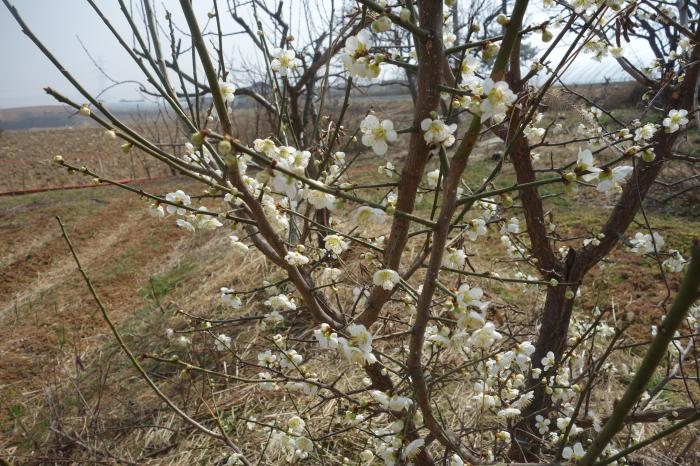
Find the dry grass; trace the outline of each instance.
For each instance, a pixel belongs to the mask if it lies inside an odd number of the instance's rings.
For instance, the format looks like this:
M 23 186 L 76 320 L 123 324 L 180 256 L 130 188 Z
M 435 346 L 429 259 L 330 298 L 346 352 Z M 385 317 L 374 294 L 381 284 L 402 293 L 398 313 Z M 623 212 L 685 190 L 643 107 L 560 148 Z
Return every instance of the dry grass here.
M 14 198 L 0 198 L 0 224 L 3 236 L 0 252 L 0 397 L 2 426 L 0 453 L 18 464 L 138 461 L 142 464 L 214 464 L 227 456 L 226 448 L 195 432 L 167 410 L 137 376 L 112 339 L 77 274 L 52 218 L 60 214 L 90 275 L 130 347 L 138 354 L 158 353 L 175 355 L 216 370 L 251 377 L 259 370 L 227 361 L 212 350 L 211 332 L 224 332 L 234 337 L 234 352 L 241 361 L 255 360 L 258 350 L 270 347 L 269 337 L 277 331 L 291 338 L 305 356 L 308 369 L 324 381 L 342 374 L 338 388 L 361 388 L 363 375 L 325 352 L 306 351 L 310 337 L 308 317 L 302 312 L 291 314 L 283 327 L 271 331 L 256 325 L 215 325 L 211 330 L 193 329 L 191 320 L 178 311 L 214 319 L 262 315 L 261 295 L 251 296 L 241 313 L 221 307 L 218 288 L 253 289 L 264 279 L 274 280 L 275 269 L 256 252 L 242 258 L 231 255 L 226 230 L 187 235 L 167 221 L 159 222 L 148 217 L 143 201 L 110 187 L 77 191 L 44 193 Z M 153 378 L 177 403 L 201 421 L 211 418 L 205 404 L 219 412 L 230 436 L 247 451 L 258 452 L 266 440 L 263 430 L 248 430 L 246 420 L 279 425 L 292 413 L 304 412 L 319 434 L 338 426 L 327 419 L 340 416 L 350 406 L 329 403 L 316 407 L 310 399 L 289 392 L 268 393 L 253 385 L 210 379 L 192 371 L 143 359 Z M 646 338 L 650 324 L 659 320 L 659 303 L 666 293 L 653 263 L 618 250 L 611 258 L 615 265 L 591 273 L 583 287 L 593 291 L 578 305 L 577 315 L 586 315 L 594 305 L 608 306 L 614 299 L 618 314 L 636 313 L 632 337 Z M 484 288 L 493 303 L 491 318 L 514 332 L 531 331 L 530 321 L 540 303 L 538 296 L 516 285 L 485 280 L 469 280 Z M 556 221 L 569 235 L 587 235 L 597 227 L 609 207 L 586 195 L 551 199 L 547 205 L 562 212 Z M 487 242 L 466 246 L 475 268 L 512 276 L 514 263 L 498 260 L 503 254 L 496 235 Z M 654 226 L 673 231 L 672 247 L 685 248 L 700 226 L 699 222 L 655 211 L 651 213 Z M 364 438 L 348 436 L 321 442 L 325 464 L 342 464 L 342 456 L 364 448 Z M 638 458 L 647 464 L 666 464 L 686 439 L 685 434 L 671 438 Z M 499 147 L 484 144 L 470 164 L 467 182 L 476 184 L 491 170 L 490 154 Z M 351 250 L 342 258 L 348 265 L 348 278 L 358 285 L 369 283 L 372 277 L 362 266 L 359 251 Z M 165 328 L 186 331 L 194 338 L 190 350 L 176 348 L 165 338 Z M 467 400 L 473 386 L 467 379 L 453 384 L 440 401 Z M 145 189 L 163 193 L 177 186 L 196 193 L 196 188 L 179 179 L 146 183 Z M 52 133 L 51 140 L 80 148 L 86 131 Z M 595 395 L 602 407 L 622 389 L 609 379 Z M 36 156 L 22 140 L 22 133 L 7 133 L 16 156 Z M 397 115 L 404 125 L 405 103 L 377 103 L 378 112 Z M 369 180 L 376 179 L 376 160 L 361 158 L 357 174 Z M 376 345 L 381 351 L 403 353 L 406 340 L 385 340 Z M 385 335 L 405 330 L 405 325 L 386 319 L 374 332 Z M 462 414 L 468 419 L 482 423 L 478 411 L 466 403 Z M 406 317 L 404 308 L 397 303 L 387 310 L 387 317 Z M 671 392 L 660 406 L 672 406 L 679 402 Z M 632 367 L 640 355 L 624 355 L 625 361 Z M 395 146 L 393 158 L 397 161 L 404 148 Z M 35 179 L 45 183 L 48 175 L 38 172 Z M 678 285 L 678 277 L 671 277 L 671 292 Z M 26 138 L 43 138 L 44 131 Z M 513 176 L 506 166 L 505 179 Z M 420 205 L 428 209 L 429 198 Z M 411 253 L 419 245 L 410 243 Z

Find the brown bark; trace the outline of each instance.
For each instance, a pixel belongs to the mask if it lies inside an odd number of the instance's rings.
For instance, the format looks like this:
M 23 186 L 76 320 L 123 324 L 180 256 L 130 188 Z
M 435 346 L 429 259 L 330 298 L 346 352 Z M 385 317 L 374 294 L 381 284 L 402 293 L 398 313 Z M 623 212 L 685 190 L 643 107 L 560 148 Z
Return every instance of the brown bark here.
M 430 39 L 418 41 L 416 45 L 420 59 L 418 64 L 417 79 L 417 93 L 413 121 L 414 130 L 411 134 L 408 154 L 401 175 L 397 191 L 398 196 L 396 209 L 403 212 L 413 212 L 418 188 L 427 162 L 430 148 L 426 143 L 420 130 L 420 123 L 437 109 L 440 99 L 439 86 L 443 80 L 442 66 L 444 54 L 442 42 L 442 2 L 432 1 L 422 1 L 418 3 L 419 23 L 421 28 L 431 32 Z M 384 256 L 384 267 L 398 271 L 402 254 L 405 248 L 410 226 L 410 220 L 402 216 L 394 216 Z M 357 320 L 368 327 L 376 320 L 383 305 L 388 301 L 393 292 L 374 286 L 365 309 Z

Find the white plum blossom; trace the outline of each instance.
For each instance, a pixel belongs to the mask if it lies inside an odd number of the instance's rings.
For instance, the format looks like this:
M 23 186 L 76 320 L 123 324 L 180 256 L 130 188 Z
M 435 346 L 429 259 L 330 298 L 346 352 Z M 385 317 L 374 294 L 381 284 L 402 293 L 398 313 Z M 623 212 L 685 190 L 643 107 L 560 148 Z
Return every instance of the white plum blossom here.
M 266 367 L 273 367 L 277 361 L 277 356 L 273 354 L 270 350 L 266 350 L 266 351 L 258 353 L 257 357 L 259 365 Z
M 314 337 L 319 343 L 321 348 L 328 349 L 337 349 L 339 344 L 338 340 L 338 336 L 328 324 L 325 323 L 321 324 L 321 328 L 314 331 Z
M 537 415 L 535 418 L 535 426 L 540 434 L 541 435 L 545 435 L 549 430 L 549 426 L 551 423 L 550 419 L 545 418 L 541 415 Z
M 237 309 L 242 306 L 242 302 L 240 298 L 236 296 L 234 290 L 226 287 L 220 288 L 221 294 L 221 299 L 223 303 L 232 308 Z
M 542 357 L 541 363 L 543 367 L 541 368 L 545 371 L 549 370 L 551 368 L 556 364 L 556 360 L 555 355 L 552 351 L 549 351 L 543 359 Z
M 271 54 L 273 59 L 270 64 L 271 68 L 281 76 L 288 76 L 288 73 L 297 69 L 301 62 L 296 56 L 295 52 L 289 49 L 285 50 L 280 48 L 275 48 Z
M 235 253 L 240 256 L 245 256 L 249 251 L 249 247 L 239 240 L 239 238 L 235 235 L 229 236 L 230 244 Z
M 390 269 L 383 269 L 375 272 L 373 276 L 373 281 L 374 285 L 379 286 L 386 290 L 391 290 L 400 282 L 400 278 L 399 274 L 395 271 Z
M 349 37 L 346 41 L 343 55 L 341 56 L 341 60 L 346 69 L 349 71 L 350 75 L 362 78 L 375 78 L 379 76 L 380 70 L 380 65 L 383 60 L 383 55 L 379 54 L 372 55 L 369 51 L 372 46 L 372 40 L 371 35 L 368 31 L 363 29 L 355 36 Z
M 190 222 L 184 219 L 176 219 L 176 224 L 178 227 L 193 233 L 195 232 L 195 226 Z
M 545 134 L 545 130 L 546 129 L 528 125 L 523 132 L 524 135 L 527 139 L 529 144 L 533 145 L 541 142 L 542 138 Z
M 335 210 L 337 200 L 335 196 L 329 193 L 324 192 L 320 190 L 314 189 L 304 189 L 301 193 L 302 197 L 305 197 L 309 203 L 317 209 L 327 209 L 331 211 Z
M 338 282 L 343 274 L 342 270 L 338 268 L 333 268 L 327 267 L 323 269 L 321 276 L 324 283 L 329 283 Z
M 669 111 L 668 116 L 664 118 L 662 124 L 666 132 L 673 133 L 679 130 L 687 125 L 689 121 L 687 117 L 688 113 L 686 109 L 676 110 L 674 109 Z
M 388 143 L 396 141 L 398 137 L 392 122 L 386 119 L 381 121 L 373 114 L 368 114 L 361 123 L 360 128 L 363 134 L 362 139 L 363 145 L 371 147 L 377 155 L 385 155 L 388 149 Z
M 563 449 L 562 453 L 562 457 L 567 460 L 577 461 L 583 458 L 585 454 L 585 450 L 580 442 L 574 444 L 573 448 L 568 446 Z
M 670 250 L 667 252 L 671 255 L 662 263 L 664 270 L 670 273 L 679 273 L 683 271 L 688 261 L 683 257 L 679 251 L 675 250 Z
M 377 360 L 372 351 L 372 342 L 373 338 L 371 333 L 367 330 L 365 326 L 360 324 L 351 324 L 345 329 L 350 336 L 349 340 L 343 337 L 338 337 L 337 342 L 342 354 L 349 362 L 357 364 L 374 364 Z
M 297 369 L 301 365 L 303 361 L 303 356 L 293 349 L 280 353 L 279 364 L 283 369 L 292 370 Z
M 215 217 L 211 215 L 205 214 L 197 214 L 197 227 L 206 230 L 213 230 L 224 225 Z M 204 208 L 202 207 L 198 210 L 203 210 Z
M 469 338 L 467 344 L 471 347 L 482 349 L 489 349 L 496 341 L 501 339 L 502 335 L 496 331 L 495 326 L 492 322 L 487 322 L 483 327 L 473 332 Z
M 149 205 L 149 214 L 151 217 L 158 218 L 164 218 L 165 214 L 165 210 L 161 204 L 160 204 L 153 203 Z
M 478 218 L 470 221 L 469 227 L 464 232 L 471 241 L 476 241 L 479 236 L 484 236 L 487 232 L 486 223 L 484 219 Z
M 637 232 L 634 237 L 630 241 L 632 253 L 633 252 L 641 254 L 646 254 L 661 251 L 665 243 L 664 239 L 658 232 L 652 232 L 652 234 L 647 233 Z
M 289 251 L 285 256 L 285 261 L 289 264 L 293 266 L 301 266 L 306 264 L 310 262 L 310 259 L 306 256 L 298 252 L 294 251 Z
M 420 438 L 410 442 L 410 443 L 403 448 L 402 453 L 402 460 L 411 460 L 415 458 L 424 447 L 425 443 L 424 439 Z
M 187 213 L 187 210 L 177 206 L 191 206 L 191 198 L 185 192 L 181 190 L 176 191 L 167 194 L 165 199 L 170 203 L 166 207 L 167 212 L 171 214 L 184 215 Z
M 657 130 L 656 125 L 652 123 L 648 123 L 636 129 L 634 139 L 636 141 L 642 141 L 642 142 L 650 140 L 653 137 Z
M 467 54 L 460 64 L 460 72 L 462 75 L 463 80 L 467 80 L 473 77 L 478 69 L 479 61 L 477 57 L 471 54 Z
M 447 251 L 443 258 L 442 266 L 454 269 L 458 269 L 465 265 L 466 259 L 466 255 L 463 249 L 458 249 L 454 250 Z
M 587 149 L 579 151 L 575 172 L 585 181 L 589 182 L 597 179 L 602 170 L 594 165 L 596 163 L 590 150 Z
M 349 245 L 341 236 L 337 235 L 327 235 L 324 239 L 325 248 L 330 251 L 334 254 L 339 255 L 348 249 Z
M 440 169 L 436 169 L 431 171 L 426 174 L 426 180 L 429 188 L 433 189 L 437 188 L 440 175 Z
M 215 340 L 214 344 L 217 351 L 221 352 L 231 350 L 231 346 L 232 338 L 224 334 L 220 334 L 217 336 L 215 336 Z
M 457 125 L 453 124 L 447 125 L 443 120 L 427 118 L 421 122 L 421 128 L 424 133 L 424 139 L 427 144 L 443 145 L 448 147 L 455 143 L 455 138 L 453 134 L 456 131 Z
M 611 169 L 602 170 L 602 171 L 598 173 L 598 183 L 596 188 L 599 192 L 608 193 L 614 189 L 619 188 L 619 182 L 625 178 L 633 171 L 633 167 L 629 166 L 618 166 Z
M 485 311 L 491 302 L 486 301 L 482 301 L 483 295 L 483 290 L 478 287 L 470 287 L 467 283 L 463 283 L 459 288 L 456 294 L 457 303 L 460 307 L 469 308 L 475 308 L 481 311 Z
M 505 81 L 494 82 L 490 77 L 484 80 L 482 87 L 486 98 L 481 101 L 480 108 L 482 121 L 491 118 L 498 122 L 503 120 L 508 109 L 515 101 L 517 97 L 510 89 L 508 85 Z
M 181 348 L 186 348 L 191 345 L 191 339 L 183 335 L 180 335 L 175 341 L 175 345 Z
M 283 311 L 294 310 L 296 309 L 296 305 L 293 299 L 291 299 L 285 294 L 278 294 L 271 297 L 265 301 L 265 305 L 271 307 L 277 311 Z
M 412 399 L 396 394 L 390 395 L 379 390 L 372 390 L 370 393 L 373 398 L 383 407 L 392 411 L 402 411 L 410 409 L 413 403 Z
M 379 225 L 383 225 L 386 221 L 387 215 L 383 210 L 367 206 L 361 206 L 354 212 L 354 220 L 357 225 L 364 228 Z
M 219 81 L 219 89 L 222 97 L 227 103 L 231 103 L 234 101 L 236 88 L 233 84 L 229 83 L 230 82 Z

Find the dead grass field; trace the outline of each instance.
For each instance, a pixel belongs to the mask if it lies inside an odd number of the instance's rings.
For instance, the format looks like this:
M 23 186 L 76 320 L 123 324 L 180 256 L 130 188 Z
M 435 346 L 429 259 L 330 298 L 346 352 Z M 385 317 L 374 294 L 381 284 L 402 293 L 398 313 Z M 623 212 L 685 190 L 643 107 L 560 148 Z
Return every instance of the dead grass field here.
M 234 285 L 242 289 L 255 287 L 263 277 L 273 277 L 275 270 L 258 255 L 236 259 L 225 247 L 227 231 L 186 234 L 168 220 L 159 221 L 148 217 L 145 201 L 111 186 L 71 191 L 59 191 L 0 198 L 0 446 L 0 455 L 20 464 L 126 463 L 138 460 L 138 464 L 214 464 L 224 451 L 175 420 L 147 389 L 113 341 L 71 259 L 54 217 L 60 216 L 98 292 L 130 346 L 140 355 L 166 346 L 165 328 L 184 329 L 187 323 L 176 311 L 181 309 L 196 315 L 224 315 L 218 300 L 219 287 Z M 31 186 L 85 183 L 83 177 L 62 174 L 47 162 L 54 153 L 63 153 L 68 162 L 84 163 L 120 178 L 134 174 L 117 145 L 105 151 L 100 131 L 91 129 L 5 133 L 0 141 L 0 161 L 22 160 L 25 164 L 19 172 L 8 171 L 0 180 L 0 190 Z M 583 286 L 595 289 L 579 306 L 582 310 L 614 302 L 620 315 L 635 314 L 632 334 L 644 339 L 660 316 L 658 305 L 668 295 L 655 263 L 618 249 L 611 257 L 613 264 L 590 274 Z M 554 221 L 572 235 L 586 235 L 598 228 L 610 206 L 585 193 L 576 197 L 553 197 L 547 202 L 563 213 Z M 668 231 L 669 247 L 685 251 L 700 229 L 695 207 L 681 200 L 648 212 L 653 226 Z M 154 379 L 183 405 L 206 418 L 199 396 L 212 391 L 206 382 L 169 366 L 146 363 Z M 250 388 L 217 387 L 217 397 L 225 408 L 235 407 L 239 416 L 265 416 L 272 398 Z M 517 288 L 491 282 L 482 284 L 494 302 L 495 317 L 515 308 L 530 314 L 537 304 Z M 466 178 L 468 183 L 479 183 L 493 165 L 490 155 L 500 149 L 495 145 L 483 148 L 475 155 Z M 163 194 L 178 187 L 197 195 L 197 188 L 179 177 L 142 183 L 145 190 Z M 491 261 L 487 249 L 473 250 L 476 265 L 506 274 L 512 265 Z M 234 328 L 228 328 L 241 351 L 253 351 L 254 333 Z M 681 442 L 670 439 L 648 458 L 668 457 Z M 365 159 L 357 170 L 367 179 L 376 179 L 376 166 Z M 295 315 L 287 332 L 298 332 L 306 316 Z M 378 103 L 382 110 L 400 114 L 404 107 Z M 676 290 L 680 276 L 669 277 L 670 293 Z M 141 177 L 147 171 L 138 159 L 133 163 Z M 153 164 L 150 174 L 164 174 Z M 245 429 L 231 432 L 245 439 Z M 358 271 L 359 280 L 372 279 Z M 512 176 L 506 167 L 504 183 Z M 495 234 L 491 245 L 497 248 L 498 238 Z M 244 312 L 256 313 L 255 304 Z M 256 442 L 254 436 L 240 443 Z

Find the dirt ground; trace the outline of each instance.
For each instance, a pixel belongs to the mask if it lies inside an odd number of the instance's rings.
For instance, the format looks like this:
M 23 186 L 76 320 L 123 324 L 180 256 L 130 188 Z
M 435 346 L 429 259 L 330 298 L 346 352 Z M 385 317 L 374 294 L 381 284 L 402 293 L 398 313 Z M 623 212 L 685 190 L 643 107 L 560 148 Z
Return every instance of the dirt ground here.
M 60 232 L 56 216 L 60 216 L 101 297 L 119 320 L 141 305 L 144 299 L 135 292 L 147 285 L 151 274 L 157 270 L 164 257 L 174 250 L 184 233 L 173 225 L 164 225 L 149 219 L 145 203 L 134 196 L 111 187 L 99 187 L 92 189 L 44 193 L 25 196 L 0 198 L 0 229 L 3 240 L 0 244 L 0 370 L 2 376 L 2 404 L 8 402 L 8 394 L 22 394 L 39 388 L 46 379 L 56 358 L 65 357 L 65 350 L 72 347 L 79 357 L 80 349 L 94 339 L 105 338 L 107 329 L 79 275 Z M 144 183 L 143 188 L 163 191 L 176 184 L 173 180 Z

